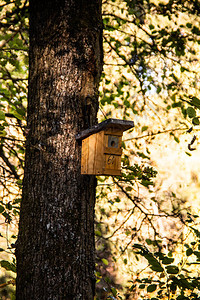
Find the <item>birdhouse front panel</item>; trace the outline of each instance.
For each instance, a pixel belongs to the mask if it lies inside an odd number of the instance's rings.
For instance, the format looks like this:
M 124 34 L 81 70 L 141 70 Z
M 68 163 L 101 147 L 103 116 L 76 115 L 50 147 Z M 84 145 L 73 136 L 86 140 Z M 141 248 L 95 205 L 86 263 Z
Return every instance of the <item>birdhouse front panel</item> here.
M 121 173 L 121 156 L 109 154 L 105 154 L 105 166 L 103 172 L 104 175 L 120 175 Z
M 121 164 L 122 146 L 121 148 L 122 141 L 122 137 L 123 131 L 113 130 L 108 129 L 110 130 L 105 130 L 104 135 L 104 165 L 103 174 L 106 175 L 120 175 L 121 173 Z

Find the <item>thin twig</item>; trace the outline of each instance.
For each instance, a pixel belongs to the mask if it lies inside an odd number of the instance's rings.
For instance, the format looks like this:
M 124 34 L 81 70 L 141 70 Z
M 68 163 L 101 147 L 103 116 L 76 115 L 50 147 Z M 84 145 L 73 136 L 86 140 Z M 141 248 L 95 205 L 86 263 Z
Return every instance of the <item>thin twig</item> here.
M 17 180 L 21 178 L 20 177 L 17 172 L 16 173 L 15 167 L 9 160 L 5 155 L 3 149 L 2 145 L 0 148 L 0 156 L 7 166 L 11 171 L 14 176 Z
M 181 131 L 188 130 L 188 128 L 174 128 L 176 129 L 172 129 L 161 131 L 159 131 L 154 133 L 152 132 L 148 134 L 136 137 L 131 138 L 124 140 L 124 142 L 133 140 L 142 139 L 142 138 L 155 136 L 159 134 L 163 134 L 168 132 Z

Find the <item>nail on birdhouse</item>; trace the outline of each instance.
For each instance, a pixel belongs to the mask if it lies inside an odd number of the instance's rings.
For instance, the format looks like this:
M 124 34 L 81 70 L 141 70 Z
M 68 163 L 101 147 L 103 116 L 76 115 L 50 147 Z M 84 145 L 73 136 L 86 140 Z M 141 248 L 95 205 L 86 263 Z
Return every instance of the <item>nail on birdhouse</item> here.
M 133 127 L 134 123 L 130 121 L 115 119 L 108 119 L 92 127 L 83 131 L 76 135 L 76 141 L 82 141 L 81 164 L 81 174 L 94 175 L 121 175 L 121 166 L 122 144 L 122 138 L 123 132 Z

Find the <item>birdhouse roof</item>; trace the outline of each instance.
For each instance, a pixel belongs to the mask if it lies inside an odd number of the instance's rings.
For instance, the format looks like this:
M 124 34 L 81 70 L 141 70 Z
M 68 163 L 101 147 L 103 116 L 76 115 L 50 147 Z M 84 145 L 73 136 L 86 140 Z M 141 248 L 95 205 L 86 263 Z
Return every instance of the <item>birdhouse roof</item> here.
M 120 130 L 121 131 L 125 131 L 133 127 L 134 127 L 134 122 L 132 121 L 123 120 L 110 118 L 96 125 L 92 126 L 92 127 L 82 131 L 76 135 L 76 140 L 82 140 L 90 136 L 91 135 L 101 131 L 107 129 L 111 128 Z

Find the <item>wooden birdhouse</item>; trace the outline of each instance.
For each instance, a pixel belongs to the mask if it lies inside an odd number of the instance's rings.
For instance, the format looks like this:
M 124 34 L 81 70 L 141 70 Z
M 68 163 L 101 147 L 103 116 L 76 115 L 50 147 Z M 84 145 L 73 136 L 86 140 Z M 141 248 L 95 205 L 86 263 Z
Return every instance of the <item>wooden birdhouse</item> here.
M 122 138 L 123 132 L 133 127 L 134 123 L 131 121 L 122 120 L 114 119 L 108 119 L 103 122 L 81 132 L 76 136 L 76 140 L 80 141 L 82 140 L 81 168 L 81 174 L 98 175 L 121 175 L 121 166 L 122 144 Z

